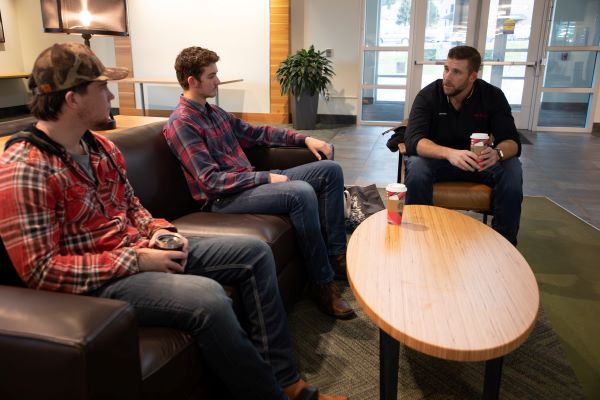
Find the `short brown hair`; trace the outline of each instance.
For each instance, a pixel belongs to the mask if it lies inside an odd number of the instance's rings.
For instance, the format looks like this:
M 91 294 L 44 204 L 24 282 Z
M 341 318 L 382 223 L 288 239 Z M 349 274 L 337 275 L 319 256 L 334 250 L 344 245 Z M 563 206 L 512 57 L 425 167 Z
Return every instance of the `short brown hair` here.
M 470 46 L 457 46 L 450 49 L 447 56 L 448 59 L 467 60 L 469 66 L 470 72 L 478 72 L 481 66 L 481 56 L 477 49 Z
M 189 88 L 187 80 L 188 77 L 192 76 L 199 80 L 205 68 L 209 65 L 219 61 L 219 56 L 213 51 L 199 47 L 189 47 L 182 50 L 177 57 L 175 63 L 175 68 L 178 81 L 182 88 L 185 90 Z
M 59 91 L 48 93 L 38 93 L 36 89 L 36 83 L 30 78 L 29 83 L 29 87 L 32 92 L 32 98 L 28 105 L 31 113 L 35 117 L 40 120 L 49 121 L 56 121 L 60 115 L 62 107 L 64 103 L 67 92 L 72 91 L 79 94 L 86 94 L 88 86 L 93 82 L 91 81 L 81 83 L 71 88 Z

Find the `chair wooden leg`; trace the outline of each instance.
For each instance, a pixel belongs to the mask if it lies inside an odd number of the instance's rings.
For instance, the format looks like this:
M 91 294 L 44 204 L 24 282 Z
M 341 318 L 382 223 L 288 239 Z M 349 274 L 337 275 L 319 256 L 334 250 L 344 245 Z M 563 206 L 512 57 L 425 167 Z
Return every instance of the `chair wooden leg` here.
M 404 164 L 402 152 L 399 151 L 399 157 L 397 173 L 397 182 L 399 183 L 403 183 L 402 170 L 404 166 Z
M 485 212 L 483 215 L 483 223 L 487 225 L 487 218 L 488 216 Z

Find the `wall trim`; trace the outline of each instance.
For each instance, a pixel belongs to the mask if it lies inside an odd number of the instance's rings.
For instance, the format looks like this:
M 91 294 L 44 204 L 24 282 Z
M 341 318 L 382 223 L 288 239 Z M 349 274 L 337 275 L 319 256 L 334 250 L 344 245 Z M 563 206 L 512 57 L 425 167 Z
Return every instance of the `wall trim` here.
M 236 116 L 243 119 L 248 122 L 262 124 L 272 123 L 285 124 L 289 122 L 289 114 L 257 113 L 250 113 L 232 112 Z M 145 116 L 162 117 L 169 117 L 173 110 L 149 109 L 145 109 Z M 140 109 L 126 108 L 120 107 L 120 113 L 124 115 L 139 115 Z M 139 114 L 132 114 L 137 111 Z
M 251 113 L 233 112 L 237 117 L 254 124 L 266 124 L 270 123 L 279 124 L 289 124 L 291 120 L 291 114 L 263 113 Z M 344 125 L 356 125 L 357 116 L 353 115 L 329 114 L 318 114 L 317 119 L 318 123 Z M 173 110 L 155 109 L 146 109 L 146 116 L 161 117 L 169 117 Z M 124 115 L 137 115 L 132 113 L 137 111 L 139 113 L 140 110 L 136 109 L 129 109 L 121 107 L 117 110 L 116 114 L 120 113 Z
M 3 118 L 16 116 L 29 115 L 30 113 L 29 109 L 27 105 L 20 105 L 16 106 L 12 106 L 0 108 L 0 118 Z
M 328 124 L 351 125 L 356 125 L 357 121 L 357 115 L 328 114 L 318 114 L 317 119 L 318 123 Z

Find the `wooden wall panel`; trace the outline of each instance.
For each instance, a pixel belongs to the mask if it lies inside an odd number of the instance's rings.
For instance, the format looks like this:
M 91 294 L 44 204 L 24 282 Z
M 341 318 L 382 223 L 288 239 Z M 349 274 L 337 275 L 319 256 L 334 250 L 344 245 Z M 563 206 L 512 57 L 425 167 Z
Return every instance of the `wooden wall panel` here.
M 137 109 L 135 95 L 135 88 L 133 83 L 118 83 L 119 105 L 121 115 L 141 115 L 141 110 Z M 114 37 L 115 51 L 116 62 L 117 66 L 126 67 L 129 69 L 129 78 L 134 76 L 130 37 Z
M 280 85 L 275 79 L 276 72 L 281 62 L 289 55 L 290 47 L 289 35 L 290 29 L 290 7 L 289 0 L 271 0 L 270 3 L 270 111 L 272 122 L 285 123 L 289 122 L 289 101 L 288 96 L 282 96 L 280 92 Z

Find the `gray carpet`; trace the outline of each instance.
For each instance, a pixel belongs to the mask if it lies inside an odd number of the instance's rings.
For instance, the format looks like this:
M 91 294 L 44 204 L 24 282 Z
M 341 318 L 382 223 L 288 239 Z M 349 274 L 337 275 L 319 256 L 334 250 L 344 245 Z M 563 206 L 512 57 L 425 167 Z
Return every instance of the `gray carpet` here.
M 290 326 L 301 372 L 307 381 L 320 388 L 322 392 L 349 395 L 352 400 L 379 399 L 379 374 L 378 331 L 363 312 L 358 310 L 358 318 L 348 321 L 333 321 L 319 312 L 310 300 L 304 300 L 297 304 L 289 317 Z M 536 327 L 528 340 L 518 349 L 505 357 L 500 394 L 500 399 L 584 399 L 581 388 L 571 368 L 566 360 L 558 338 L 541 309 Z M 474 399 L 481 398 L 483 383 L 484 363 L 463 363 L 441 360 L 418 353 L 401 345 L 398 399 Z M 345 297 L 358 309 L 348 284 L 342 285 Z

